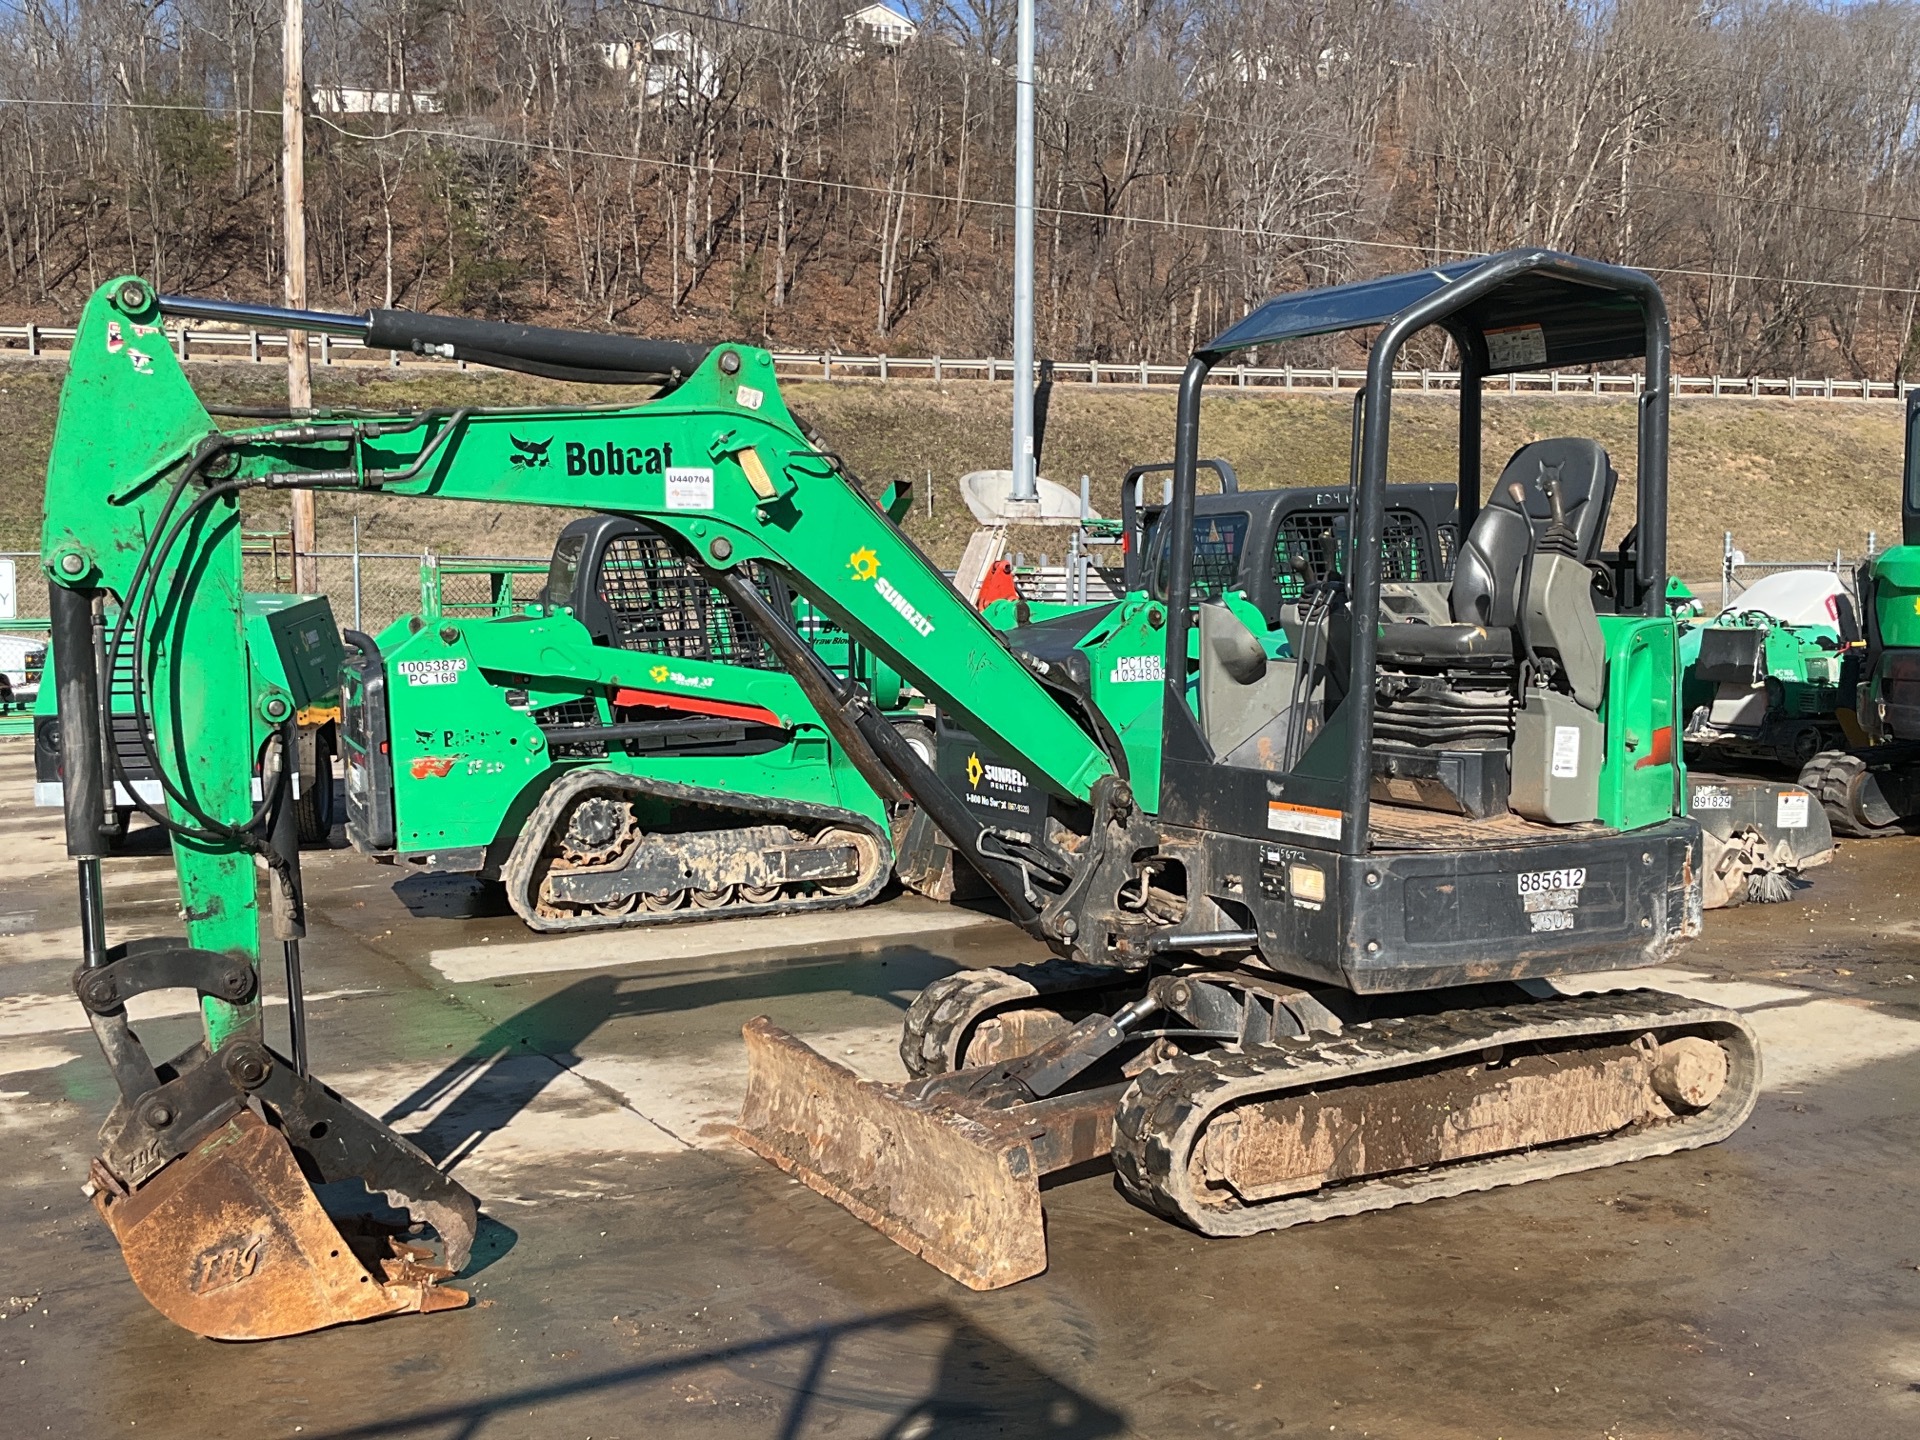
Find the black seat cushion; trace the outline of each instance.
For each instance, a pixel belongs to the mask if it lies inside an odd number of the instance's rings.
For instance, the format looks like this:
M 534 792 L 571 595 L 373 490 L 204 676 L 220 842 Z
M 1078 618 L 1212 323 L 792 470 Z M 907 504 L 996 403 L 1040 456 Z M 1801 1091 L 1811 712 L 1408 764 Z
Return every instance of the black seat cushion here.
M 1576 536 L 1578 556 L 1589 565 L 1598 559 L 1617 478 L 1605 449 L 1595 440 L 1572 436 L 1534 441 L 1517 449 L 1509 459 L 1486 504 L 1518 510 L 1529 518 L 1537 535 L 1544 536 L 1554 511 L 1542 485 L 1543 478 L 1554 479 L 1566 517 Z M 1513 488 L 1517 483 L 1523 498 L 1516 497 Z
M 1533 441 L 1515 451 L 1469 530 L 1458 557 L 1448 599 L 1454 625 L 1427 625 L 1415 622 L 1385 624 L 1376 652 L 1381 659 L 1414 665 L 1458 664 L 1479 667 L 1512 663 L 1528 562 L 1545 536 L 1555 512 L 1543 482 L 1552 481 L 1581 558 L 1590 564 L 1597 559 L 1617 478 L 1604 447 L 1590 439 L 1569 437 Z

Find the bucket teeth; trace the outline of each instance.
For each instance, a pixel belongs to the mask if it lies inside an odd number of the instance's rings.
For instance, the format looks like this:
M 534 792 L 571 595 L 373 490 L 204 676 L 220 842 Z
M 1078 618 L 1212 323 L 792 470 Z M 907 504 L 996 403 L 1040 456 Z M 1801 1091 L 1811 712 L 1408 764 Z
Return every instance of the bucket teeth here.
M 453 1273 L 413 1247 L 395 1246 L 393 1257 L 370 1269 L 321 1206 L 281 1131 L 244 1107 L 219 1123 L 189 1150 L 124 1197 L 105 1187 L 95 1189 L 94 1204 L 117 1238 L 132 1278 L 149 1301 L 173 1322 L 197 1334 L 230 1341 L 274 1338 L 392 1314 L 458 1308 L 468 1301 L 465 1293 L 439 1284 Z
M 1026 1128 L 997 1126 L 858 1077 L 761 1017 L 744 1026 L 749 1065 L 748 1090 L 735 1136 L 741 1143 L 953 1278 L 978 1291 L 999 1288 L 1043 1272 L 1047 1263 L 1037 1164 Z

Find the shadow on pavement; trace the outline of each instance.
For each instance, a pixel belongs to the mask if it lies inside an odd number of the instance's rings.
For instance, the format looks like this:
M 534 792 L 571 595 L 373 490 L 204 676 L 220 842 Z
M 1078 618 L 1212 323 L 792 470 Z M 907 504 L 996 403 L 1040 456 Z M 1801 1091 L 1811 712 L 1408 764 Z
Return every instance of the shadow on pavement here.
M 438 1164 L 451 1169 L 489 1135 L 505 1126 L 549 1085 L 578 1062 L 577 1047 L 598 1028 L 612 1020 L 691 1011 L 720 1003 L 852 989 L 906 1008 L 894 989 L 915 991 L 951 964 L 912 947 L 865 954 L 855 961 L 839 955 L 699 978 L 676 984 L 660 984 L 656 976 L 587 975 L 490 1027 L 467 1051 L 380 1116 L 388 1124 L 446 1105 L 422 1130 L 407 1137 Z
M 524 1433 L 530 1412 L 586 1398 L 636 1419 L 636 1405 L 652 1399 L 662 1410 L 686 1412 L 687 1400 L 675 1386 L 697 1381 L 715 1405 L 732 1408 L 728 1433 L 796 1440 L 803 1432 L 828 1433 L 861 1419 L 889 1440 L 934 1440 L 977 1435 L 1022 1440 L 1096 1440 L 1125 1432 L 1126 1418 L 1055 1378 L 945 1306 L 933 1305 L 830 1323 L 417 1411 L 315 1435 L 314 1440 L 369 1440 L 429 1433 L 445 1440 L 482 1440 L 493 1417 L 512 1418 Z M 563 1423 L 550 1414 L 543 1428 Z
M 416 873 L 402 875 L 392 884 L 392 892 L 414 918 L 466 919 L 507 917 L 513 914 L 504 885 L 498 881 L 483 880 L 477 875 L 462 873 Z

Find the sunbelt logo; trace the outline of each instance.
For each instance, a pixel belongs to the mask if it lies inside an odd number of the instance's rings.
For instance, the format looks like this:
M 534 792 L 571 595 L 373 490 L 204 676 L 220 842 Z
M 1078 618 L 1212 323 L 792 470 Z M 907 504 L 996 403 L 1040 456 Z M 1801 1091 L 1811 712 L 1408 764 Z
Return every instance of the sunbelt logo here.
M 715 684 L 715 677 L 689 675 L 662 665 L 656 665 L 650 669 L 650 675 L 654 682 L 663 684 L 670 681 L 674 684 L 685 688 L 698 689 L 709 689 Z
M 1017 789 L 1024 789 L 1030 783 L 1024 773 L 1014 768 L 982 761 L 977 753 L 971 753 L 966 764 L 966 773 L 970 787 L 977 789 L 984 779 L 991 787 Z
M 887 579 L 879 575 L 881 562 L 875 551 L 868 547 L 861 547 L 850 554 L 848 564 L 850 575 L 855 581 L 873 581 L 878 595 L 884 600 L 923 638 L 931 636 L 935 628 L 932 621 L 926 617 Z

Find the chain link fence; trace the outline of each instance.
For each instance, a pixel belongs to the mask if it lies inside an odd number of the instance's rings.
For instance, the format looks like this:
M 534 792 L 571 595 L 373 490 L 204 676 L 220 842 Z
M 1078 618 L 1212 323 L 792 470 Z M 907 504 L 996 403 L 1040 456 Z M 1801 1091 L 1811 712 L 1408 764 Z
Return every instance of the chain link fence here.
M 443 613 L 469 616 L 501 614 L 536 600 L 547 578 L 548 557 L 452 556 L 421 552 L 361 551 L 351 550 L 314 552 L 320 592 L 329 598 L 338 624 L 374 635 L 403 615 L 421 610 L 424 584 L 437 587 Z M 0 635 L 30 640 L 46 637 L 47 585 L 39 552 L 0 552 L 0 562 L 13 562 L 12 613 L 0 604 Z M 243 582 L 250 593 L 283 592 L 294 589 L 293 553 L 283 534 L 248 534 L 243 545 Z
M 1864 549 L 1860 554 L 1849 556 L 1843 548 L 1837 548 L 1831 557 L 1802 560 L 1751 560 L 1736 543 L 1734 534 L 1731 530 L 1724 532 L 1721 572 L 1721 609 L 1725 610 L 1742 593 L 1757 580 L 1776 573 L 1804 570 L 1825 570 L 1835 575 L 1850 595 L 1855 593 L 1858 566 L 1873 560 L 1880 550 L 1877 531 L 1868 531 Z
M 453 616 L 503 615 L 536 600 L 547 579 L 548 557 L 461 556 L 403 552 L 346 550 L 313 552 L 319 592 L 329 599 L 337 624 L 375 636 L 400 616 L 422 611 L 427 590 L 437 588 L 441 612 Z M 256 552 L 246 555 L 246 586 L 249 591 L 290 590 L 293 586 L 291 555 Z

